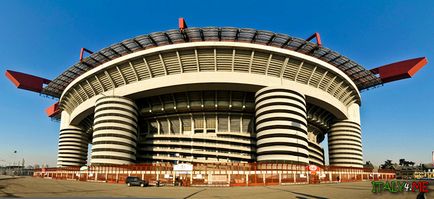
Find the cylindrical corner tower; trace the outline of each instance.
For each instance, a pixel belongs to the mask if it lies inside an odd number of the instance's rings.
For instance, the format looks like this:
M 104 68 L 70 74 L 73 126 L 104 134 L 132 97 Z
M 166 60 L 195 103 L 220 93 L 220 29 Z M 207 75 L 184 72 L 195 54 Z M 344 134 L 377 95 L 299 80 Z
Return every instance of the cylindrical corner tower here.
M 94 125 L 92 141 L 92 149 L 91 164 L 130 164 L 135 162 L 136 158 L 137 130 L 137 107 L 133 101 L 124 97 L 108 96 L 106 97 L 102 97 L 98 99 L 95 106 Z
M 262 162 L 284 162 L 300 164 L 309 164 L 309 159 L 307 133 L 306 103 L 304 95 L 289 89 L 272 87 L 268 87 L 260 90 L 256 94 L 255 107 L 257 142 L 257 161 Z
M 329 157 L 330 165 L 334 166 L 351 167 L 363 167 L 362 141 L 361 134 L 361 129 L 359 124 L 355 122 L 347 120 L 341 120 L 343 121 L 338 121 L 331 125 L 328 135 L 329 153 Z
M 89 142 L 88 137 L 81 128 L 74 126 L 70 125 L 60 130 L 59 142 L 58 151 L 58 163 L 57 161 L 58 166 L 81 166 L 86 164 L 87 160 L 88 144 Z

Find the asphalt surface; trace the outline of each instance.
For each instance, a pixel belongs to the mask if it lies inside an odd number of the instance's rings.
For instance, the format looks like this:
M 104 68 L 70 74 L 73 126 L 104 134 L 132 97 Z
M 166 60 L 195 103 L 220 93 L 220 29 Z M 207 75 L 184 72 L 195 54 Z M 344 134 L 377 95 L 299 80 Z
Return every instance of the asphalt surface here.
M 256 198 L 264 198 L 268 199 L 277 198 L 296 198 L 300 199 L 307 198 L 319 199 L 332 198 L 351 198 L 407 198 L 415 199 L 418 194 L 413 192 L 397 193 L 384 192 L 375 194 L 371 192 L 372 186 L 369 181 L 362 182 L 331 184 L 299 185 L 240 187 L 144 187 L 128 187 L 124 184 L 115 184 L 91 182 L 84 182 L 65 180 L 57 180 L 27 177 L 13 177 L 0 176 L 0 197 L 54 197 L 58 198 L 62 197 L 87 198 L 99 198 L 103 197 L 120 198 L 220 198 L 247 198 L 251 199 Z M 426 198 L 434 198 L 434 187 L 431 185 Z

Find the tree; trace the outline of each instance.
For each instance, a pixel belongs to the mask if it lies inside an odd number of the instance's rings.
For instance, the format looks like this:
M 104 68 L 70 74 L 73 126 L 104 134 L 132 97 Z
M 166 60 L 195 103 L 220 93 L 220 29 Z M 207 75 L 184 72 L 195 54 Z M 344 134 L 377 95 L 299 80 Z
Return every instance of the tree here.
M 392 160 L 387 160 L 383 163 L 385 164 L 380 165 L 380 168 L 383 169 L 393 169 L 393 165 Z
M 415 162 L 409 161 L 404 160 L 406 159 L 400 159 L 399 161 L 399 165 L 404 166 L 414 166 Z
M 374 165 L 369 161 L 365 161 L 367 162 L 362 166 L 365 168 L 374 169 Z

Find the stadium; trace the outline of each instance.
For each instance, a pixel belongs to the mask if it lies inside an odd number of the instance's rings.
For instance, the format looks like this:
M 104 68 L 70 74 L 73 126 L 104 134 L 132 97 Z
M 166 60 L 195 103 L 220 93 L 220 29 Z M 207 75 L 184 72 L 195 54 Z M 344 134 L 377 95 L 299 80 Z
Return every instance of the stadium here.
M 8 70 L 5 75 L 19 88 L 49 96 L 60 100 L 46 110 L 49 117 L 60 120 L 58 151 L 58 167 L 91 165 L 95 166 L 151 163 L 277 163 L 324 166 L 326 161 L 322 143 L 327 137 L 329 166 L 363 168 L 363 159 L 360 111 L 362 103 L 360 92 L 391 82 L 411 77 L 428 62 L 425 57 L 411 59 L 373 68 L 369 70 L 341 54 L 323 46 L 319 34 L 315 33 L 305 40 L 284 34 L 246 28 L 220 27 L 189 28 L 181 18 L 178 29 L 142 35 L 120 42 L 96 52 L 83 48 L 80 55 L 80 61 L 70 67 L 53 80 Z

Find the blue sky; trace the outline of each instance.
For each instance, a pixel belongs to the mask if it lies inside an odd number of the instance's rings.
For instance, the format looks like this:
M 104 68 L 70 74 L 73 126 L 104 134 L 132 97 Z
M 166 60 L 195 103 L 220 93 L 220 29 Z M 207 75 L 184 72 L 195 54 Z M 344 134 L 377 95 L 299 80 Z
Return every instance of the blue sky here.
M 315 32 L 320 32 L 323 44 L 355 60 L 368 69 L 396 61 L 423 56 L 434 62 L 434 1 L 353 1 L 349 3 L 345 1 L 213 1 L 209 3 L 202 1 L 55 1 L 27 0 L 29 1 L 0 1 L 0 72 L 10 69 L 52 79 L 68 67 L 78 61 L 80 48 L 85 47 L 92 50 L 97 50 L 109 45 L 140 34 L 177 28 L 177 18 L 184 17 L 190 27 L 219 26 L 249 27 L 284 33 L 297 37 L 306 38 Z M 363 100 L 361 114 L 362 119 L 364 158 L 378 164 L 389 158 L 395 161 L 402 157 L 416 162 L 431 162 L 431 153 L 434 149 L 434 70 L 431 62 L 412 79 L 391 83 L 379 88 L 362 93 Z M 3 74 L 0 78 L 0 165 L 26 158 L 26 164 L 47 163 L 52 166 L 56 165 L 57 142 L 59 123 L 53 122 L 45 116 L 44 109 L 56 101 L 37 94 L 16 89 Z

